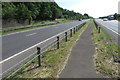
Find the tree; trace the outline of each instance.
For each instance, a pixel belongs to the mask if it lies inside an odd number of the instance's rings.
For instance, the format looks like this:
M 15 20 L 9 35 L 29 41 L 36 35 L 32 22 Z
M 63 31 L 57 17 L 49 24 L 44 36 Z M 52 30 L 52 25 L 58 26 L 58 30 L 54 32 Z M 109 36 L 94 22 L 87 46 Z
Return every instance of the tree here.
M 89 19 L 89 15 L 85 13 L 84 16 L 85 19 Z
M 27 2 L 25 3 L 24 3 L 28 9 L 29 10 L 31 11 L 31 15 L 32 19 L 36 19 L 36 18 L 39 14 L 39 9 L 38 5 L 34 2 Z
M 43 2 L 43 4 L 41 4 L 42 8 L 41 6 L 41 10 L 40 14 L 42 19 L 45 20 L 50 20 L 52 17 L 52 13 L 51 9 L 50 4 L 49 2 Z M 42 15 L 41 16 L 41 14 L 42 14 Z
M 2 18 L 7 20 L 10 19 L 14 19 L 15 17 L 16 10 L 16 6 L 11 2 L 6 2 L 2 3 Z
M 49 20 L 56 20 L 54 19 L 59 18 L 74 19 L 85 18 L 89 18 L 89 15 L 87 14 L 82 15 L 82 14 L 74 12 L 75 11 L 69 11 L 71 10 L 64 9 L 58 6 L 57 3 L 53 2 L 4 2 L 2 5 L 2 9 L 3 15 L 2 13 L 3 19 L 15 19 L 19 21 L 20 22 L 24 22 L 25 20 L 29 20 L 29 24 L 33 21 Z
M 116 13 L 115 12 L 114 17 L 117 21 L 118 17 L 118 14 Z
M 62 11 L 54 5 L 53 5 L 51 9 L 52 9 L 52 20 L 56 20 L 54 19 L 59 18 L 62 16 Z
M 31 23 L 32 19 L 32 12 L 29 10 L 27 9 L 29 8 L 22 3 L 21 2 L 18 6 L 17 4 L 17 13 L 16 11 L 17 15 L 16 13 L 16 18 L 19 22 L 23 22 L 28 19 L 29 21 L 29 25 Z

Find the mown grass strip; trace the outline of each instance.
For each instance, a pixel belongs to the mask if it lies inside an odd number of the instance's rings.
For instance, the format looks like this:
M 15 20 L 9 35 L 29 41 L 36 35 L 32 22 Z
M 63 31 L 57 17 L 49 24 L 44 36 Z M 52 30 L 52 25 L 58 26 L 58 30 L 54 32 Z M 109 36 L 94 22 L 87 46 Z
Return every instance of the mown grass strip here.
M 113 41 L 111 37 L 101 28 L 101 32 L 100 35 L 95 27 L 95 26 L 94 24 L 94 29 L 92 35 L 93 35 L 92 37 L 95 43 L 96 47 L 96 54 L 94 55 L 94 59 L 97 71 L 103 74 L 104 74 L 108 77 L 115 78 L 120 77 L 119 67 L 120 65 L 119 63 L 115 63 L 114 60 L 113 55 L 120 57 L 119 52 L 120 54 L 120 47 L 114 42 Z
M 56 49 L 56 45 L 55 45 L 50 48 L 45 52 L 42 55 L 42 67 L 38 67 L 37 68 L 38 64 L 37 58 L 36 58 L 28 64 L 19 70 L 15 75 L 11 76 L 11 78 L 54 78 L 58 77 L 59 71 L 64 67 L 67 57 L 68 59 L 68 55 L 69 55 L 72 48 L 75 44 L 78 39 L 79 36 L 81 35 L 88 25 L 89 22 L 87 23 L 77 32 L 75 32 L 77 33 L 73 35 L 73 37 L 68 36 L 68 40 L 66 43 L 64 39 L 60 42 L 60 49 Z

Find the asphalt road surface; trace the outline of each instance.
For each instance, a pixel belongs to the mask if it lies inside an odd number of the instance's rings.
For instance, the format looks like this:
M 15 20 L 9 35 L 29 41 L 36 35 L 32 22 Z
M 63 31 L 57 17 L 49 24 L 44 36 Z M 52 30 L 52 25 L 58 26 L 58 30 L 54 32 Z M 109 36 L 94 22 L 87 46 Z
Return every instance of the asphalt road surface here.
M 100 24 L 103 29 L 113 38 L 116 43 L 120 45 L 119 38 L 120 40 L 120 22 L 119 22 L 116 20 L 110 20 L 104 21 L 101 19 L 96 19 L 95 21 Z
M 2 38 L 2 60 L 3 60 L 15 54 L 17 54 L 17 53 L 22 51 L 38 43 L 39 42 L 43 41 L 55 35 L 68 29 L 78 24 L 81 24 L 89 20 L 82 20 L 84 21 L 79 21 L 67 23 L 60 24 L 46 27 L 36 29 L 25 31 L 14 33 L 6 35 L 3 35 Z
M 79 39 L 74 47 L 73 47 L 67 63 L 65 67 L 59 76 L 59 78 L 102 78 L 104 77 L 100 74 L 97 74 L 95 68 L 93 60 L 93 56 L 95 53 L 95 46 L 91 38 L 92 37 L 91 32 L 92 34 L 93 26 L 91 22 L 86 29 L 81 35 L 79 38 Z

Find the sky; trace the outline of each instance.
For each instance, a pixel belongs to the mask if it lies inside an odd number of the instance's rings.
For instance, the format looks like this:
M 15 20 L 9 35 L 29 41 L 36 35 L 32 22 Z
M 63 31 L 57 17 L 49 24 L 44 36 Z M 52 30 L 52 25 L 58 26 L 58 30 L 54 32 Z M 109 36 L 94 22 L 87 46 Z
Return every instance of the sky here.
M 118 3 L 120 0 L 55 0 L 56 3 L 61 7 L 65 9 L 72 10 L 76 12 L 82 13 L 82 14 L 86 13 L 95 18 L 102 17 L 102 16 L 106 16 L 116 13 L 118 13 Z

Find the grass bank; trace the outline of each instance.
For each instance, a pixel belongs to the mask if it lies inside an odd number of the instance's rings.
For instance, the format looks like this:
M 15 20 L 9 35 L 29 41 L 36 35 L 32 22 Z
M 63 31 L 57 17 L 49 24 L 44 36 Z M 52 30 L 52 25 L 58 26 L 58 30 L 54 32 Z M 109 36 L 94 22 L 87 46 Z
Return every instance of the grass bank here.
M 98 31 L 95 26 L 94 24 L 94 29 L 92 35 L 93 35 L 92 37 L 95 43 L 96 47 L 96 54 L 94 55 L 94 59 L 97 71 L 101 73 L 106 75 L 106 77 L 108 77 L 115 78 L 120 77 L 120 73 L 119 68 L 120 64 L 115 62 L 114 63 L 114 59 L 113 56 L 117 56 L 120 57 L 120 47 L 114 42 L 113 41 L 111 37 L 101 28 L 101 33 L 98 33 Z
M 29 27 L 20 29 L 9 30 L 5 31 L 0 31 L 0 34 L 4 34 L 2 35 L 7 34 L 17 32 L 22 31 L 34 29 L 48 26 L 54 25 L 56 24 L 48 24 L 50 25 L 45 25 L 33 27 Z M 73 20 L 59 20 L 57 21 L 53 21 L 51 22 L 56 22 L 54 23 L 58 24 L 64 23 L 73 22 Z M 48 23 L 52 21 L 41 21 L 42 22 L 33 23 L 33 25 L 43 24 L 47 24 Z
M 67 58 L 68 58 L 72 48 L 75 44 L 79 37 L 83 32 L 86 28 L 88 26 L 89 22 L 87 22 L 80 30 L 76 32 L 77 33 L 73 35 L 73 37 L 68 36 L 68 40 L 66 43 L 64 39 L 60 42 L 60 49 L 56 49 L 56 45 L 55 45 L 50 48 L 45 52 L 42 55 L 42 67 L 38 67 L 37 68 L 38 64 L 37 58 L 36 58 L 28 64 L 22 68 L 15 74 L 12 76 L 10 77 L 13 78 L 57 78 L 59 74 L 65 65 L 65 64 L 67 60 Z

